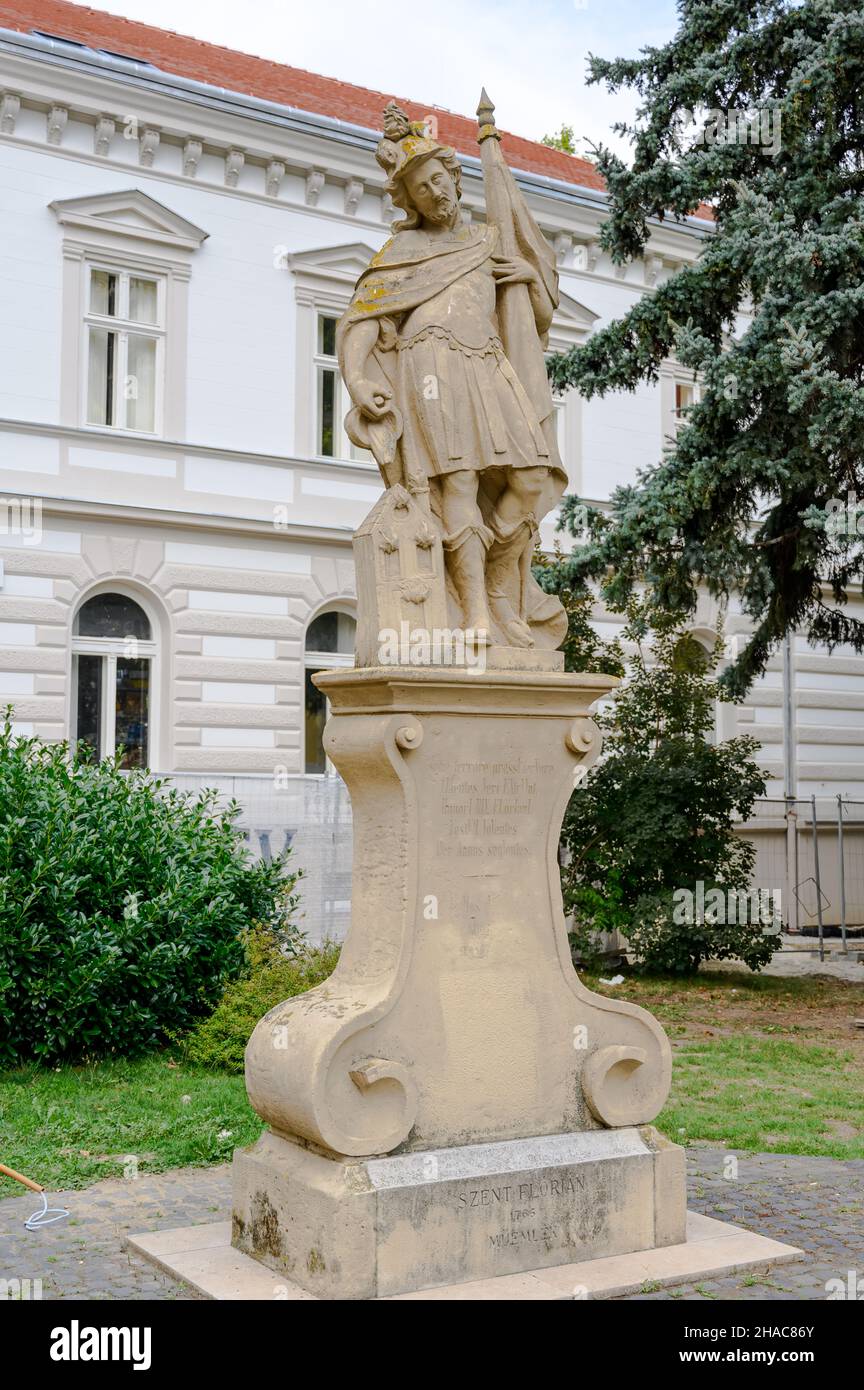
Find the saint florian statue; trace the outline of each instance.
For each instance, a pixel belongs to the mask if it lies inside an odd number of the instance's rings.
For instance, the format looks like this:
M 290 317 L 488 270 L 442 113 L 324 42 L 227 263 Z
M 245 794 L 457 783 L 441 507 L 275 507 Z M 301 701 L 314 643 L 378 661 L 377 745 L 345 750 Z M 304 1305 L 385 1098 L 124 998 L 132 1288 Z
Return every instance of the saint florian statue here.
M 460 212 L 461 168 L 454 150 L 438 143 L 391 102 L 386 109 L 377 158 L 387 175 L 386 190 L 406 216 L 360 278 L 337 332 L 340 367 L 353 403 L 345 424 L 351 440 L 373 452 L 388 486 L 401 483 L 424 507 L 440 530 L 444 550 L 449 611 L 457 623 L 482 635 L 479 641 L 511 647 L 557 648 L 566 631 L 566 617 L 558 599 L 541 591 L 530 572 L 539 521 L 562 494 L 567 480 L 557 449 L 552 400 L 545 369 L 544 346 L 559 294 L 554 256 L 522 198 L 502 156 L 492 108 L 484 94 L 478 114 L 487 211 L 486 225 L 466 225 Z

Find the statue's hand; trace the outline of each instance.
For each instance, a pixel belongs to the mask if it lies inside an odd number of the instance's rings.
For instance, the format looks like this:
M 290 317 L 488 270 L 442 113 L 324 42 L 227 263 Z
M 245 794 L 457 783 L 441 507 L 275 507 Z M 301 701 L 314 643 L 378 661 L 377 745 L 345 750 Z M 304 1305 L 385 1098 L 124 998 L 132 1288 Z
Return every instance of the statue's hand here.
M 538 280 L 537 272 L 531 264 L 522 257 L 492 256 L 492 273 L 498 285 L 525 283 L 529 285 Z
M 392 398 L 392 391 L 365 378 L 351 384 L 350 393 L 354 402 L 364 416 L 371 420 L 376 421 L 382 419 L 387 413 L 390 407 L 389 403 Z

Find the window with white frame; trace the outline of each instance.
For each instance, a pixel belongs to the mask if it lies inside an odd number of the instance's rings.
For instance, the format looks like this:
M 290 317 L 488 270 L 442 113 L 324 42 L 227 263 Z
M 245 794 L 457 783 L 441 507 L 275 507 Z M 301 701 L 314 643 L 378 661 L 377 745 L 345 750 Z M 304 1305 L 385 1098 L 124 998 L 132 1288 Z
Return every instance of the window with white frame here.
M 95 594 L 81 605 L 73 624 L 71 738 L 87 743 L 96 761 L 119 754 L 121 768 L 147 767 L 154 742 L 155 689 L 154 666 L 158 655 L 151 619 L 140 604 L 122 593 L 108 592 Z
M 310 774 L 332 774 L 336 771 L 326 756 L 323 743 L 324 728 L 329 717 L 329 702 L 312 680 L 313 674 L 319 670 L 353 666 L 356 629 L 356 620 L 347 612 L 331 609 L 318 614 L 308 627 L 305 644 L 305 773 Z
M 696 381 L 677 379 L 674 384 L 674 411 L 676 427 L 685 422 L 692 407 L 698 399 Z
M 315 376 L 316 386 L 316 423 L 315 452 L 324 458 L 369 459 L 369 452 L 353 444 L 348 437 L 344 423 L 345 417 L 351 406 L 351 401 L 341 377 L 336 351 L 336 328 L 338 319 L 335 315 L 318 312 L 316 326 Z
M 139 189 L 127 189 L 54 201 L 49 205 L 61 226 L 63 266 L 63 301 L 60 388 L 60 423 L 69 426 L 179 440 L 185 438 L 189 284 L 193 259 L 207 238 L 207 233 Z
M 560 457 L 565 466 L 568 467 L 567 446 L 567 433 L 566 429 L 567 417 L 567 401 L 566 396 L 552 395 L 554 429 Z M 547 364 L 554 353 L 548 351 L 545 356 Z
M 88 424 L 143 433 L 160 433 L 165 352 L 165 278 L 103 265 L 89 264 L 85 322 L 86 344 L 85 419 Z
M 336 350 L 336 330 L 339 319 L 349 305 L 357 279 L 367 268 L 377 248 L 358 242 L 337 246 L 310 249 L 285 254 L 284 267 L 292 274 L 297 312 L 297 331 L 295 361 L 295 449 L 298 456 L 334 461 L 357 461 L 375 467 L 371 453 L 351 443 L 345 429 L 345 418 L 353 405 L 341 377 Z
M 700 384 L 697 377 L 672 358 L 662 364 L 660 372 L 660 402 L 663 449 L 673 449 L 678 431 L 688 422 L 693 408 L 700 400 Z

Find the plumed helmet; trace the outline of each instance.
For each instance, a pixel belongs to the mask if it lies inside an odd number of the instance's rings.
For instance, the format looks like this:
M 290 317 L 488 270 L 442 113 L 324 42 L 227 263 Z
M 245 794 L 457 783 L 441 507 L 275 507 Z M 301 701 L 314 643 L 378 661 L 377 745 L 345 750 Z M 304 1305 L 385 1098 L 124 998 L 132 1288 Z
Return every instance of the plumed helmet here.
M 383 137 L 376 150 L 376 159 L 387 175 L 386 192 L 390 194 L 396 206 L 406 208 L 407 204 L 403 199 L 402 179 L 408 167 L 428 158 L 437 157 L 447 162 L 449 168 L 458 163 L 454 150 L 429 137 L 423 122 L 412 122 L 393 100 L 385 106 L 383 124 Z

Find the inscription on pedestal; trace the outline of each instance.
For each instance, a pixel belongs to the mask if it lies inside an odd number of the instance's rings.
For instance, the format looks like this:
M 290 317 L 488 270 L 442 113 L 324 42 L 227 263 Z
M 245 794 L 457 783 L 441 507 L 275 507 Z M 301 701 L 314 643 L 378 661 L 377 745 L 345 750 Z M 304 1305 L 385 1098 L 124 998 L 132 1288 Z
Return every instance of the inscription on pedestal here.
M 435 854 L 441 858 L 462 861 L 476 859 L 496 860 L 528 858 L 533 853 L 528 831 L 535 813 L 535 801 L 540 784 L 554 773 L 553 764 L 516 756 L 509 760 L 446 761 L 437 759 L 429 768 L 438 783 L 439 795 L 436 810 L 446 831 L 436 839 Z
M 488 1245 L 494 1250 L 518 1247 L 527 1244 L 541 1245 L 547 1250 L 557 1247 L 570 1246 L 576 1243 L 566 1224 L 551 1219 L 540 1204 L 550 1198 L 561 1200 L 565 1219 L 574 1200 L 585 1188 L 585 1175 L 574 1173 L 530 1181 L 510 1182 L 493 1186 L 469 1188 L 456 1194 L 457 1210 L 468 1214 L 500 1216 L 505 1225 L 487 1234 Z
M 435 1155 L 436 1176 L 430 1176 L 430 1155 L 409 1156 L 370 1162 L 369 1173 L 378 1192 L 378 1226 L 386 1252 L 425 1260 L 431 1283 L 436 1280 L 438 1255 L 457 1262 L 464 1279 L 570 1262 L 627 1248 L 646 1248 L 652 1242 L 654 1216 L 653 1157 L 637 1133 L 632 1130 L 573 1136 L 552 1136 L 529 1144 L 523 1141 Z M 496 1154 L 508 1152 L 515 1158 L 534 1159 L 519 1171 L 488 1171 Z M 535 1162 L 544 1150 L 552 1161 L 543 1167 Z M 459 1165 L 470 1170 L 459 1175 L 447 1171 Z

